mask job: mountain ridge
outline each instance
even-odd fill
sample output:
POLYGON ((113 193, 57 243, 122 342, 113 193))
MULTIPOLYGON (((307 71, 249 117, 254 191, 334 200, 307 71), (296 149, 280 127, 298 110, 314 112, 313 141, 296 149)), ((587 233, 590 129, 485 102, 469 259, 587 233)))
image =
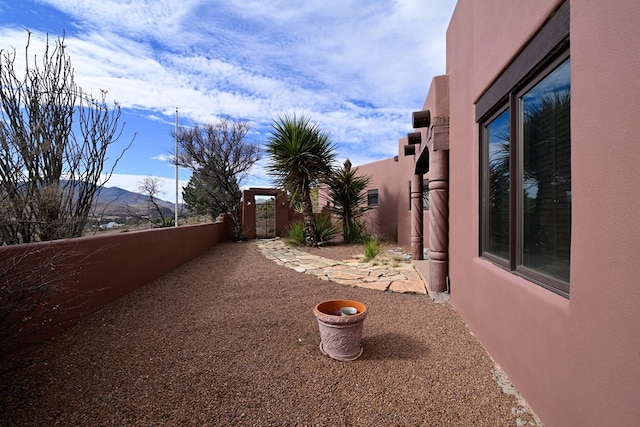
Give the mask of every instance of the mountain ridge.
MULTIPOLYGON (((111 187, 103 187, 98 190, 92 209, 96 216, 109 218, 113 216, 117 218, 135 216, 157 215, 156 207, 151 204, 149 195, 147 195, 123 189, 117 186, 111 187)), ((175 207, 174 203, 155 197, 154 200, 165 217, 172 217, 175 207)), ((179 204, 177 209, 182 210, 183 205, 179 204)))

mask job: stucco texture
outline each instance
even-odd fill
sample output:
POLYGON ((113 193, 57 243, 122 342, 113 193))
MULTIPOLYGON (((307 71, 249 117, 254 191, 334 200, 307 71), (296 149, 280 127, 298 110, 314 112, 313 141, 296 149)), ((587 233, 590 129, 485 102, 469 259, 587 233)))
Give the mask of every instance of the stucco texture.
POLYGON ((639 275, 640 229, 637 220, 640 209, 640 145, 635 140, 640 131, 637 115, 640 88, 637 83, 640 58, 636 53, 640 40, 640 9, 634 0, 608 1, 570 1, 572 178, 572 226, 570 295, 567 300, 479 257, 479 146, 478 126, 475 120, 475 103, 559 5, 556 0, 529 2, 459 0, 447 34, 447 70, 450 80, 451 121, 450 184, 450 260, 451 300, 474 333, 511 378, 544 423, 549 426, 634 426, 640 417, 640 336, 637 332, 640 316, 637 303, 640 299, 639 275))

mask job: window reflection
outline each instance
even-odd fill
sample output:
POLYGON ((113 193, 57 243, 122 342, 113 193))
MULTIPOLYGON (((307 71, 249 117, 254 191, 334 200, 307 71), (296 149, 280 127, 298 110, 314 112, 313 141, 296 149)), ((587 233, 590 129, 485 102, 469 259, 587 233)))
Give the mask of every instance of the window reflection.
POLYGON ((486 126, 486 139, 488 143, 489 188, 488 189, 489 203, 487 203, 487 216, 488 238, 485 249, 494 255, 508 259, 509 255, 510 228, 509 219, 510 155, 510 144, 509 129, 510 115, 509 110, 505 110, 486 126))
POLYGON ((569 282, 569 274, 571 214, 571 161, 570 138, 570 63, 568 59, 521 97, 521 127, 523 158, 523 168, 521 176, 522 200, 523 205, 522 218, 522 264, 541 272, 569 282))

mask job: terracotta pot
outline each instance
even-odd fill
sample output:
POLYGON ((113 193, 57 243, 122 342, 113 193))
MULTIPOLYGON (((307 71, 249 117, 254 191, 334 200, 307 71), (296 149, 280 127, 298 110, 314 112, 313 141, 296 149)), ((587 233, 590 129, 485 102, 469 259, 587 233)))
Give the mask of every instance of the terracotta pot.
POLYGON ((317 304, 314 309, 314 314, 318 321, 321 340, 320 349, 322 353, 334 359, 341 361, 351 361, 357 359, 362 354, 363 350, 360 344, 362 333, 363 323, 367 315, 367 310, 365 305, 359 302, 350 300, 331 300, 317 304), (342 311, 349 312, 349 309, 341 310, 346 307, 352 307, 356 309, 356 314, 343 314, 342 311))

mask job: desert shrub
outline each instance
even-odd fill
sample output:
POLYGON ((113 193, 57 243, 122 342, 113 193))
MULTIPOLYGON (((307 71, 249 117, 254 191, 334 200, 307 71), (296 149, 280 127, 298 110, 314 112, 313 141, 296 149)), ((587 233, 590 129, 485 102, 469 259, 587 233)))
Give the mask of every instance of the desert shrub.
MULTIPOLYGON (((314 215, 315 240, 319 243, 326 242, 330 240, 340 233, 340 228, 335 225, 332 220, 330 215, 323 214, 314 215)), ((304 230, 304 224, 301 220, 295 222, 291 223, 287 229, 286 234, 289 244, 296 246, 306 245, 304 230)))
POLYGON ((334 224, 330 215, 322 214, 314 215, 315 231, 316 242, 326 242, 330 240, 340 233, 340 228, 334 224))
POLYGON ((287 229, 286 234, 288 242, 293 245, 298 246, 305 244, 304 225, 302 221, 298 221, 291 223, 287 229))
POLYGON ((327 182, 329 199, 332 203, 330 209, 341 220, 343 239, 344 243, 352 243, 361 241, 364 228, 364 223, 363 219, 365 212, 371 209, 367 204, 367 194, 366 189, 372 178, 366 175, 360 175, 357 167, 352 168, 351 162, 347 159, 344 164, 344 167, 334 171, 331 177, 327 182))
POLYGON ((376 236, 369 236, 364 240, 363 245, 363 249, 364 253, 365 261, 369 261, 373 259, 383 251, 382 241, 376 236))
POLYGON ((349 234, 350 236, 349 241, 352 243, 363 243, 370 238, 370 234, 367 230, 365 224, 359 221, 354 223, 349 226, 349 234))
POLYGON ((154 226, 160 228, 172 227, 175 226, 175 219, 173 218, 160 218, 155 221, 154 226))
POLYGON ((78 312, 83 310, 83 297, 94 291, 79 292, 76 286, 80 272, 88 265, 87 259, 96 253, 88 255, 77 246, 43 244, 37 245, 23 245, 20 250, 0 253, 0 359, 8 353, 38 341, 42 337, 50 335, 55 328, 68 324, 75 319, 78 312))

